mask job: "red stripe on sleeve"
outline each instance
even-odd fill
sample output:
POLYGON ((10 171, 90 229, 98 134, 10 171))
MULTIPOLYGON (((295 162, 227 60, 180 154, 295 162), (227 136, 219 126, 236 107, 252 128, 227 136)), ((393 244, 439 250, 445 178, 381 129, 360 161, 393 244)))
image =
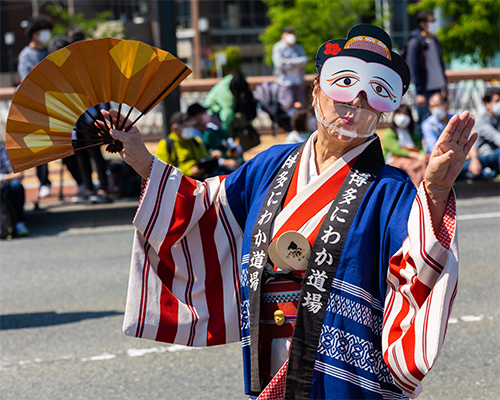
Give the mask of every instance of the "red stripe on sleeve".
MULTIPOLYGON (((219 200, 218 206, 219 204, 220 215, 221 221, 223 225, 227 238, 230 244, 231 258, 233 261, 233 286, 236 293, 236 298, 241 299, 240 289, 239 270, 239 264, 237 260, 237 246, 235 237, 233 232, 231 228, 227 217, 224 210, 219 200)), ((237 311, 238 319, 238 327, 240 324, 240 320, 241 318, 238 304, 238 313, 237 311)))
POLYGON ((194 207, 195 201, 195 197, 193 193, 196 188, 196 182, 190 178, 182 177, 177 196, 174 208, 170 226, 165 238, 159 250, 160 261, 158 265, 158 275, 162 283, 162 287, 160 299, 160 321, 157 336, 157 340, 173 343, 177 332, 178 318, 178 300, 172 293, 172 288, 175 272, 175 264, 171 252, 171 248, 182 236, 190 222, 194 207))
MULTIPOLYGON (((393 344, 397 340, 401 337, 404 333, 401 328, 401 323, 408 313, 410 308, 407 302, 403 301, 400 309, 392 324, 389 334, 388 339, 389 345, 393 344)), ((399 291, 400 288, 406 283, 406 279, 401 276, 400 271, 404 269, 406 262, 403 257, 401 255, 392 257, 389 263, 389 267, 391 275, 398 279, 398 284, 394 291, 399 291)), ((387 311, 385 314, 388 315, 387 311)))
MULTIPOLYGON (((398 382, 398 387, 403 388, 410 393, 414 391, 416 386, 413 385, 406 382, 403 382, 400 377, 399 377, 391 366, 393 364, 389 364, 386 360, 387 367, 388 366, 391 371, 393 379, 398 382)), ((400 375, 405 376, 401 367, 399 363, 399 361, 396 354, 396 348, 392 348, 392 354, 395 366, 399 372, 400 375)))
POLYGON ((403 350, 405 362, 407 369, 412 376, 420 382, 425 376, 418 368, 415 362, 415 325, 412 325, 405 334, 401 341, 401 347, 403 350))
POLYGON ((199 224, 200 230, 200 234, 202 238, 203 254, 206 273, 205 279, 206 295, 206 299, 209 315, 207 330, 207 345, 217 345, 226 343, 226 338, 224 314, 224 296, 221 269, 215 239, 215 231, 218 219, 214 205, 212 205, 200 220, 199 224))
POLYGON ((193 211, 196 198, 193 194, 197 188, 196 181, 187 177, 182 177, 178 191, 176 201, 173 212, 173 217, 162 247, 165 246, 169 247, 178 241, 180 237, 184 234, 186 229, 190 222, 193 211))
POLYGON ((158 272, 162 285, 160 299, 160 319, 157 333, 156 340, 169 343, 173 343, 177 334, 178 318, 178 311, 179 307, 178 300, 171 292, 172 284, 174 277, 173 269, 166 266, 168 265, 173 266, 173 259, 170 251, 164 253, 164 257, 168 258, 168 260, 165 264, 161 259, 158 268, 158 272))
POLYGON ((187 274, 188 272, 185 290, 185 296, 184 301, 190 312, 192 318, 190 326, 190 332, 189 337, 187 342, 187 346, 192 346, 194 340, 195 334, 195 330, 198 320, 198 316, 195 309, 193 305, 192 295, 192 291, 194 284, 195 279, 192 264, 191 255, 186 238, 184 238, 180 241, 183 252, 183 254, 186 262, 187 274))
POLYGON ((431 292, 431 288, 430 288, 422 282, 415 277, 414 283, 410 289, 412 295, 416 302, 418 306, 418 308, 422 307, 422 306, 428 297, 431 292))

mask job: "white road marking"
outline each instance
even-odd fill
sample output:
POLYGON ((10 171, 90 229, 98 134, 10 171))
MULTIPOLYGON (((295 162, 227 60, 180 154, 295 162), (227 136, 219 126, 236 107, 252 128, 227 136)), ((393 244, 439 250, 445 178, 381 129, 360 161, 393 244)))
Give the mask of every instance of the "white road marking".
MULTIPOLYGON (((199 350, 200 348, 191 347, 180 345, 167 345, 169 346, 164 346, 144 348, 141 349, 131 348, 124 351, 118 351, 114 354, 105 352, 101 354, 88 357, 80 358, 68 355, 61 356, 55 359, 45 360, 38 358, 31 360, 22 360, 11 364, 0 361, 0 371, 14 369, 12 368, 20 367, 24 368, 36 365, 46 364, 59 362, 78 361, 83 362, 102 361, 114 359, 121 355, 124 355, 128 357, 141 357, 150 354, 156 353, 177 352, 199 350)), ((491 320, 499 317, 495 315, 486 316, 482 314, 480 315, 466 315, 456 318, 450 318, 448 323, 452 324, 478 322, 486 319, 491 320)))
POLYGON ((81 361, 83 362, 92 361, 96 361, 107 360, 116 358, 116 354, 103 353, 105 354, 90 357, 82 358, 81 361))
POLYGON ((196 349, 196 348, 186 346, 178 345, 172 345, 170 346, 166 346, 150 348, 142 349, 128 349, 126 352, 129 357, 138 357, 143 356, 147 354, 154 353, 175 352, 184 351, 188 351, 196 349))
POLYGON ((470 315, 462 316, 458 318, 450 318, 448 322, 450 324, 456 324, 460 322, 478 322, 484 319, 486 319, 491 320, 495 318, 494 316, 486 316, 481 314, 481 315, 474 316, 476 315, 470 315))
POLYGON ((484 219, 495 218, 500 217, 500 212, 492 212, 490 213, 482 213, 474 214, 462 215, 458 215, 457 220, 471 220, 484 219))
POLYGON ((471 315, 467 316, 462 316, 461 319, 462 321, 467 322, 477 322, 482 320, 483 318, 484 320, 484 315, 475 316, 471 315))
POLYGON ((16 363, 11 364, 0 362, 0 371, 7 370, 17 367, 28 367, 36 364, 60 362, 79 360, 81 362, 102 361, 114 359, 120 355, 125 354, 129 357, 139 357, 154 353, 178 352, 196 350, 200 348, 189 347, 181 345, 171 345, 169 346, 165 346, 140 349, 128 349, 125 351, 118 351, 114 354, 109 353, 105 353, 88 357, 80 358, 79 359, 73 356, 66 355, 50 360, 43 360, 39 358, 36 358, 32 360, 22 360, 16 363))

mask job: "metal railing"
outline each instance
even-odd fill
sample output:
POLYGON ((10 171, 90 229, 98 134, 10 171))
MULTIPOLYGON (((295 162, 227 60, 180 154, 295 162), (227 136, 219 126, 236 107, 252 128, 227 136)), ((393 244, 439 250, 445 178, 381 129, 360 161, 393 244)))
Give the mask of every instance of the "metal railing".
MULTIPOLYGON (((500 86, 500 68, 487 68, 478 70, 464 71, 457 71, 447 70, 448 87, 451 112, 459 112, 463 110, 469 110, 473 115, 483 107, 481 98, 486 88, 492 86, 500 86)), ((189 105, 197 102, 202 104, 207 92, 220 80, 216 78, 209 79, 192 79, 182 82, 180 86, 181 100, 181 110, 185 111, 189 105)), ((141 119, 138 124, 139 129, 146 135, 160 135, 164 132, 163 125, 163 120, 160 107, 156 107, 146 117, 141 119)), ((5 125, 11 101, 16 89, 12 88, 0 88, 0 141, 5 136, 5 125)), ((256 129, 265 130, 272 129, 272 122, 268 114, 259 109, 254 124, 256 129)), ((271 76, 256 76, 246 78, 252 91, 256 86, 264 82, 272 82, 275 78, 271 76)), ((402 101, 415 109, 415 94, 413 84, 402 101)), ((305 76, 306 88, 311 94, 313 84, 316 74, 309 74, 305 76)))

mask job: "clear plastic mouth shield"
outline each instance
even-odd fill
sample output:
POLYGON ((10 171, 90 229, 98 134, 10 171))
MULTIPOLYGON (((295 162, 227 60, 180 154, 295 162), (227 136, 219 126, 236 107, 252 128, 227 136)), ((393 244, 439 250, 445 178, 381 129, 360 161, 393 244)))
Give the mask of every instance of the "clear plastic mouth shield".
POLYGON ((338 103, 334 103, 333 110, 329 110, 329 115, 327 119, 323 116, 319 106, 314 107, 317 120, 327 127, 336 132, 343 141, 350 141, 357 137, 370 137, 375 131, 377 125, 378 119, 377 115, 371 111, 351 106, 347 104, 338 103))
POLYGON ((382 112, 391 112, 399 107, 402 97, 409 87, 410 79, 409 69, 405 61, 396 53, 392 51, 392 41, 385 31, 378 27, 366 24, 354 26, 349 32, 346 39, 337 39, 326 42, 321 46, 316 54, 315 61, 320 80, 320 87, 327 96, 337 102, 349 103, 355 99, 360 92, 365 92, 368 103, 372 108, 382 112))

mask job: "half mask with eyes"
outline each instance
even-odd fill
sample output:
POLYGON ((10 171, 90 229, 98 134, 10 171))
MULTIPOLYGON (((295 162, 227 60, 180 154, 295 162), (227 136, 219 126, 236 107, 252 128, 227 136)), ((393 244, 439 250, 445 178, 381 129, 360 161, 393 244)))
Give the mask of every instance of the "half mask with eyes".
POLYGON ((326 42, 321 46, 316 54, 315 63, 320 78, 319 82, 322 90, 326 95, 335 101, 345 103, 352 102, 362 90, 366 95, 369 105, 376 110, 383 112, 391 112, 399 107, 402 97, 408 89, 410 82, 410 73, 406 62, 396 53, 392 51, 392 43, 387 33, 377 26, 362 24, 353 27, 349 32, 346 39, 337 39, 326 42))

